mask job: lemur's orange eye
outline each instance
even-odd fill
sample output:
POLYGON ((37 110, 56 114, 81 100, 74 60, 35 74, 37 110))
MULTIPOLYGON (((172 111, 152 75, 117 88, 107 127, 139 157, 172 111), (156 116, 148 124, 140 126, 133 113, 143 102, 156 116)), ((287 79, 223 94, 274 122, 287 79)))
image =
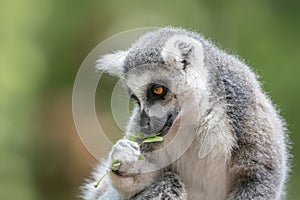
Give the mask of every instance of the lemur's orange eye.
POLYGON ((161 98, 165 98, 163 97, 165 96, 167 92, 167 88, 165 86, 158 84, 154 84, 149 88, 148 92, 148 96, 149 94, 148 98, 152 98, 153 100, 157 100, 161 98))
POLYGON ((153 94, 158 95, 160 95, 164 93, 164 87, 162 86, 156 86, 158 87, 154 87, 153 90, 153 94))

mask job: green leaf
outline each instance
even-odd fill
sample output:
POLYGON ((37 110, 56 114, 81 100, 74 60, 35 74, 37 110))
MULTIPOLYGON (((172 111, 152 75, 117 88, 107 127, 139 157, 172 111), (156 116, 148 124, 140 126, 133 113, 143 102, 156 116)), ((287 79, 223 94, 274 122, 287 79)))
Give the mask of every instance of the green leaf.
POLYGON ((119 170, 120 165, 121 167, 121 162, 118 160, 113 160, 112 163, 111 169, 112 171, 116 171, 119 170))
POLYGON ((121 163, 116 163, 112 165, 113 167, 117 167, 121 165, 121 163))
POLYGON ((139 160, 145 160, 145 158, 141 153, 138 157, 139 160))
POLYGON ((122 163, 118 160, 113 160, 112 162, 112 166, 116 164, 122 163))
POLYGON ((140 133, 139 136, 140 138, 144 138, 145 137, 143 133, 140 133))
POLYGON ((161 142, 165 139, 163 137, 159 136, 153 136, 148 138, 147 138, 141 143, 148 143, 157 142, 161 142))
POLYGON ((127 135, 124 137, 128 140, 135 142, 137 142, 137 137, 134 135, 129 134, 131 135, 127 135))

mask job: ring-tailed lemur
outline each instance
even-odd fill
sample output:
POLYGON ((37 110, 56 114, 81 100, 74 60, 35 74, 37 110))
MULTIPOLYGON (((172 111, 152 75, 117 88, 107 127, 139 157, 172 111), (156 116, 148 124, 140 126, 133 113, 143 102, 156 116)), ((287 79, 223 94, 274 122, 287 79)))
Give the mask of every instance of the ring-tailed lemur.
POLYGON ((284 185, 287 178, 288 168, 287 135, 284 123, 268 97, 263 91, 255 75, 246 64, 236 57, 228 54, 221 50, 198 34, 178 28, 167 27, 146 34, 138 40, 126 51, 120 51, 103 56, 97 63, 97 68, 121 78, 128 90, 130 97, 136 101, 126 134, 137 134, 141 132, 147 137, 159 132, 164 138, 163 142, 138 144, 125 138, 118 141, 114 146, 107 160, 101 163, 83 187, 83 199, 88 200, 129 199, 142 200, 146 199, 231 200, 278 200, 284 198, 284 185), (111 173, 103 180, 98 188, 92 187, 97 179, 108 170, 113 160, 118 160, 122 163, 120 169, 111 173), (189 131, 178 131, 178 127, 185 124, 180 122, 180 118, 197 113, 193 118, 198 123, 191 123, 189 131), (192 99, 194 110, 184 113, 182 105, 192 99), (176 148, 164 149, 179 134, 182 138, 175 141, 176 148), (159 163, 168 160, 171 155, 175 155, 179 158, 161 167, 159 163), (155 158, 146 155, 147 153, 158 149, 162 150, 155 158), (191 144, 183 138, 193 136, 191 144), (144 161, 139 160, 140 153, 146 156, 144 161))

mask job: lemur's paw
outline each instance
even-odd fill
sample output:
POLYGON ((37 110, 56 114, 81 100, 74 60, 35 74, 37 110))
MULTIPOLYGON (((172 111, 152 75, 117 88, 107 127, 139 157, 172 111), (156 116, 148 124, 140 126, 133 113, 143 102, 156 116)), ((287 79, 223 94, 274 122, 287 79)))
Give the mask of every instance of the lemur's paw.
POLYGON ((119 166, 118 170, 114 170, 113 172, 118 175, 121 175, 125 173, 134 173, 134 171, 130 170, 133 168, 133 164, 139 161, 141 156, 140 150, 139 149, 139 145, 135 142, 125 139, 121 139, 114 145, 110 155, 110 158, 111 162, 118 161, 121 163, 120 168, 119 166))
POLYGON ((110 182, 117 191, 126 199, 131 199, 132 196, 138 193, 153 182, 155 177, 156 177, 158 172, 154 170, 156 167, 154 164, 150 163, 144 158, 141 159, 141 154, 139 149, 139 145, 135 142, 125 139, 121 139, 114 145, 112 150, 110 154, 110 163, 116 163, 121 164, 115 169, 111 168, 111 173, 109 173, 110 182))

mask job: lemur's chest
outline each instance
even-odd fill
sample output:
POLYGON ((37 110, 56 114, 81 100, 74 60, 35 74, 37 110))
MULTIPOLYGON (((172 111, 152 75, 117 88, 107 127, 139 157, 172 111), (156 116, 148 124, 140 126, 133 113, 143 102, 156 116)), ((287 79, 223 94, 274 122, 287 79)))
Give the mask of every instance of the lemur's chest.
POLYGON ((188 195, 188 200, 224 200, 228 194, 230 190, 232 182, 232 177, 229 171, 227 162, 224 155, 219 154, 221 146, 220 145, 216 145, 212 152, 210 152, 205 158, 199 159, 197 149, 191 149, 186 152, 180 159, 175 162, 173 167, 177 172, 185 185, 188 195), (190 158, 193 157, 193 159, 190 158))

